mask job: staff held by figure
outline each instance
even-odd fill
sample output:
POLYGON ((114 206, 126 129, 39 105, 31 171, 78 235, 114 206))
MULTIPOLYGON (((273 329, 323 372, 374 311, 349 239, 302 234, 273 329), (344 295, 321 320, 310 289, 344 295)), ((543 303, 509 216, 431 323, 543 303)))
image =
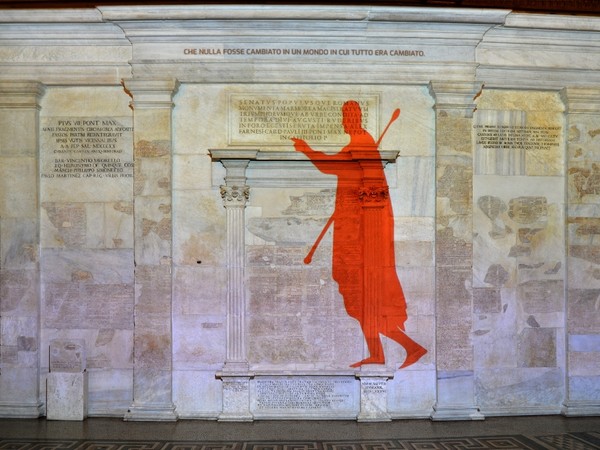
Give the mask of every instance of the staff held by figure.
MULTIPOLYGON (((330 217, 315 241, 312 247, 304 259, 304 264, 311 264, 313 256, 324 236, 332 224, 334 220, 334 215, 330 216, 330 217)), ((393 113, 388 123, 381 134, 375 146, 376 150, 378 148, 381 142, 387 131, 394 121, 397 120, 400 115, 400 110, 398 107, 393 113)))

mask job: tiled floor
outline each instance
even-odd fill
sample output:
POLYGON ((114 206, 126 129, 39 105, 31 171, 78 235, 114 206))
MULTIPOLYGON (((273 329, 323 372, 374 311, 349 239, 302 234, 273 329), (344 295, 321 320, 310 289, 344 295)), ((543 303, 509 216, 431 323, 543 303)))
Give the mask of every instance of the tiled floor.
POLYGON ((248 450, 373 450, 406 449, 569 449, 577 450, 600 449, 600 417, 570 418, 559 416, 532 416, 528 417, 494 418, 473 422, 434 422, 427 420, 400 420, 389 423, 360 423, 348 421, 259 421, 251 423, 227 423, 183 420, 173 423, 124 422, 119 419, 91 418, 81 422, 48 421, 44 419, 32 420, 0 419, 0 450, 76 450, 89 449, 183 450, 207 449, 248 450))

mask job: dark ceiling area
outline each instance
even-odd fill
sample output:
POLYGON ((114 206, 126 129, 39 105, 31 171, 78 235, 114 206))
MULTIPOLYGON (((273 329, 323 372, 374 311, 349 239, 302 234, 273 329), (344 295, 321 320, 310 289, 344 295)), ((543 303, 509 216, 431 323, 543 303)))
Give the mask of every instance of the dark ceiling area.
POLYGON ((286 5, 297 6, 301 5, 310 6, 384 6, 409 7, 484 8, 495 8, 508 9, 516 11, 544 13, 565 14, 600 15, 600 0, 401 0, 379 1, 362 1, 354 0, 342 2, 326 1, 277 1, 246 2, 236 1, 203 1, 179 0, 174 2, 153 0, 130 0, 126 1, 106 0, 101 1, 85 0, 65 0, 61 1, 39 0, 0 0, 0 9, 45 8, 79 8, 122 5, 127 6, 155 6, 162 5, 166 6, 185 5, 246 5, 250 3, 257 5, 286 5))

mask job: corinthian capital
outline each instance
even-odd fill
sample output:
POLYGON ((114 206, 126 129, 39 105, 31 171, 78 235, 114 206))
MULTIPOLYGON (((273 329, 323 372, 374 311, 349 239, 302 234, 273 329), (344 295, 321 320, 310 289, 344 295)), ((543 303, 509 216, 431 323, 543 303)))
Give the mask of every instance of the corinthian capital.
POLYGON ((359 200, 364 203, 375 203, 382 202, 388 199, 389 195, 389 190, 387 186, 371 186, 367 187, 363 187, 359 188, 358 193, 359 200))
POLYGON ((220 188, 220 192, 225 206, 244 206, 249 198, 250 189, 249 186, 231 186, 222 185, 220 188))

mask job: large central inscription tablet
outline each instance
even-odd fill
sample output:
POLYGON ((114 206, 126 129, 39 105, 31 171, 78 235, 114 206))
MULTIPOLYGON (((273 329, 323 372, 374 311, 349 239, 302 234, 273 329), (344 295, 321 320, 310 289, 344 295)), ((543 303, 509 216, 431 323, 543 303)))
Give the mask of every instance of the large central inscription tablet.
POLYGON ((300 416, 304 417, 325 418, 334 417, 338 418, 343 417, 353 418, 357 415, 359 394, 357 381, 352 378, 341 376, 296 376, 292 377, 270 376, 259 376, 254 381, 254 394, 251 400, 253 413, 256 418, 276 418, 300 416))
POLYGON ((379 95, 366 95, 354 96, 338 93, 314 96, 309 94, 274 94, 230 94, 228 105, 229 130, 228 145, 250 145, 273 146, 290 145, 292 136, 321 145, 339 146, 347 141, 347 136, 343 129, 341 107, 348 99, 356 100, 361 106, 363 113, 363 126, 370 130, 378 130, 378 117, 379 95))

